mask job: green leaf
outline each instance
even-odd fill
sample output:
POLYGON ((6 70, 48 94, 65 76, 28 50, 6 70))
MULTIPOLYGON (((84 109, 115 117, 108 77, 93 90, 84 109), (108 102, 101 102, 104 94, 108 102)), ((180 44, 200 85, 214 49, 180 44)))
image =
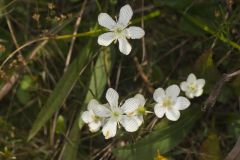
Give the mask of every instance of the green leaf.
POLYGON ((20 86, 22 90, 26 90, 30 88, 33 84, 33 82, 32 78, 28 75, 24 75, 23 78, 20 83, 20 86))
POLYGON ((91 76, 89 85, 89 89, 86 95, 81 111, 77 117, 70 132, 69 138, 71 142, 66 142, 65 147, 62 158, 62 160, 76 160, 77 158, 78 145, 80 140, 80 136, 79 131, 83 126, 84 125, 83 121, 79 118, 82 113, 86 108, 87 103, 92 99, 94 98, 99 99, 102 95, 106 86, 108 77, 109 77, 114 61, 113 53, 113 49, 105 48, 100 54, 97 60, 95 65, 94 70, 91 76))
POLYGON ((27 101, 28 103, 31 98, 31 95, 29 91, 28 90, 24 90, 20 88, 19 88, 16 93, 18 99, 21 104, 27 104, 27 101))
POLYGON ((192 105, 192 108, 187 110, 182 114, 180 119, 176 122, 174 122, 168 125, 164 124, 165 125, 159 125, 157 129, 140 140, 134 144, 126 146, 127 147, 120 147, 114 150, 115 156, 116 154, 117 159, 128 159, 132 160, 145 159, 154 159, 158 151, 162 154, 163 154, 169 151, 174 147, 180 143, 187 135, 195 123, 201 116, 201 112, 199 107, 193 107, 192 105))
POLYGON ((54 112, 58 110, 64 102, 68 96, 75 84, 78 79, 81 72, 89 60, 91 54, 90 50, 92 42, 91 39, 86 46, 84 48, 80 54, 71 64, 56 86, 49 98, 48 98, 46 103, 38 115, 37 118, 33 124, 32 128, 29 134, 28 140, 32 139, 45 124, 52 116, 54 112))
POLYGON ((209 133, 207 138, 203 141, 201 148, 201 153, 203 154, 198 154, 202 156, 199 156, 199 160, 221 160, 222 158, 221 153, 222 153, 220 148, 220 144, 218 136, 215 132, 213 132, 213 131, 209 133))
POLYGON ((61 134, 65 132, 66 128, 65 119, 62 115, 59 115, 57 119, 56 127, 56 131, 54 131, 58 134, 61 134))
POLYGON ((215 65, 212 56, 213 58, 213 53, 211 49, 209 49, 200 55, 195 63, 194 70, 198 73, 199 77, 203 77, 209 82, 207 83, 211 82, 215 84, 216 80, 220 77, 220 75, 215 65))

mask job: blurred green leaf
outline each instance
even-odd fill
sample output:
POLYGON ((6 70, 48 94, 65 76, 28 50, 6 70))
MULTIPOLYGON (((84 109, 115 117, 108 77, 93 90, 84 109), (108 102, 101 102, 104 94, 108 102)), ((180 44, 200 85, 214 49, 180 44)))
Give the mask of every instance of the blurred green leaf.
POLYGON ((68 141, 65 145, 65 149, 62 158, 62 160, 76 160, 77 158, 78 145, 80 140, 79 130, 83 127, 84 123, 81 118, 79 118, 82 113, 86 108, 86 104, 93 98, 100 99, 106 86, 108 77, 110 74, 114 61, 114 50, 109 48, 105 48, 100 54, 96 62, 94 69, 91 76, 89 85, 89 89, 86 95, 84 102, 82 106, 82 110, 81 111, 77 117, 70 132, 69 138, 73 143, 68 143, 68 141))
POLYGON ((208 135, 208 136, 203 142, 201 146, 200 153, 201 151, 200 157, 199 155, 199 160, 222 160, 220 145, 219 138, 217 134, 215 132, 211 131, 208 135))
POLYGON ((121 147, 117 148, 114 152, 117 158, 121 160, 124 159, 136 160, 143 159, 153 159, 156 155, 158 151, 162 154, 163 154, 169 151, 182 141, 183 141, 193 126, 196 122, 201 116, 201 113, 200 108, 196 107, 191 107, 191 108, 187 110, 182 114, 180 119, 176 122, 174 122, 166 126, 167 125, 159 125, 159 127, 154 131, 143 138, 134 144, 126 146, 127 147, 121 147))
POLYGON ((215 84, 216 80, 218 79, 220 75, 214 63, 212 58, 213 54, 212 50, 210 49, 200 55, 195 63, 195 64, 194 68, 196 72, 197 72, 200 77, 203 77, 209 82, 207 83, 211 82, 215 84))
POLYGON ((78 57, 73 61, 66 72, 59 81, 55 88, 51 94, 43 108, 41 110, 37 117, 37 118, 33 124, 32 128, 29 134, 28 140, 32 139, 51 117, 54 113, 54 112, 58 110, 64 102, 71 91, 75 84, 78 79, 81 72, 87 63, 89 59, 91 54, 90 49, 91 51, 91 47, 92 41, 90 40, 80 53, 78 57))
POLYGON ((65 132, 66 128, 65 119, 62 115, 59 115, 57 119, 56 126, 56 132, 57 134, 61 134, 65 132))
POLYGON ((20 86, 22 90, 26 90, 31 87, 31 86, 33 83, 33 82, 32 78, 28 75, 24 75, 20 83, 20 86))
POLYGON ((29 102, 30 98, 31 100, 31 95, 29 91, 21 89, 22 88, 19 88, 16 93, 18 99, 21 104, 27 104, 25 103, 29 102))

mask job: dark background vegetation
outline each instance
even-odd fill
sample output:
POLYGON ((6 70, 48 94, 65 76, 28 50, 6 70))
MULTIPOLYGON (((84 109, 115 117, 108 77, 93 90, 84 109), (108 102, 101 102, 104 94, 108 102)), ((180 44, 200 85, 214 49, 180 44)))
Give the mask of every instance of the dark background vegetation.
POLYGON ((161 159, 158 153, 170 159, 183 160, 220 160, 225 158, 234 146, 240 133, 240 118, 239 114, 240 100, 240 51, 239 41, 240 35, 240 0, 234 0, 111 0, 107 1, 95 0, 0 0, 0 60, 1 64, 0 77, 0 159, 39 160, 60 159, 64 160, 97 159, 136 159, 140 160, 155 159, 161 159), (104 93, 107 87, 112 87, 118 90, 123 99, 140 92, 148 98, 147 109, 153 110, 152 93, 154 88, 177 84, 185 80, 189 73, 194 73, 198 77, 206 79, 206 83, 203 96, 193 100, 190 108, 183 112, 179 121, 175 122, 170 122, 165 119, 157 120, 154 115, 148 115, 143 125, 138 132, 131 134, 124 132, 120 129, 116 137, 110 140, 105 140, 101 133, 90 133, 88 129, 79 118, 80 113, 84 110, 89 100, 93 98, 101 99, 105 103, 104 93), (97 17, 100 12, 107 12, 113 17, 118 14, 120 8, 127 3, 131 5, 134 11, 132 23, 138 26, 143 26, 146 33, 144 40, 131 41, 133 49, 129 56, 125 56, 119 52, 117 45, 112 44, 111 47, 102 47, 97 44, 97 37, 100 33, 102 28, 97 25, 97 17), (74 31, 79 32, 74 43, 73 36, 74 31), (69 66, 66 61, 71 54, 69 66), (80 25, 75 24, 81 18, 80 25))

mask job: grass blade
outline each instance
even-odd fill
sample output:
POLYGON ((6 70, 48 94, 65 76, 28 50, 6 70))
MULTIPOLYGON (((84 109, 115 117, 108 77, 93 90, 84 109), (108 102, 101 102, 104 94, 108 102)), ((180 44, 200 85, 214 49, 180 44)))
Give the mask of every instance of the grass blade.
POLYGON ((64 102, 74 86, 79 77, 80 74, 82 70, 88 61, 89 58, 91 54, 90 49, 91 43, 91 39, 89 42, 84 48, 81 53, 72 63, 67 70, 58 83, 44 106, 41 110, 37 117, 37 118, 33 124, 32 128, 29 134, 28 140, 31 140, 45 124, 51 117, 54 113, 54 112, 58 110, 64 102))
MULTIPOLYGON (((99 56, 95 65, 94 70, 91 76, 89 86, 89 90, 86 95, 83 105, 84 105, 88 103, 90 100, 94 98, 99 99, 102 95, 104 90, 107 83, 107 80, 114 62, 113 57, 114 53, 110 53, 110 49, 106 48, 105 50, 101 52, 99 56)), ((62 154, 61 160, 75 160, 77 159, 77 155, 78 147, 80 139, 79 128, 81 129, 82 128, 84 124, 81 119, 77 119, 81 114, 83 112, 80 112, 76 119, 70 132, 69 138, 67 138, 71 141, 66 142, 64 149, 63 156, 62 154)), ((86 108, 83 106, 82 107, 82 111, 86 108)))

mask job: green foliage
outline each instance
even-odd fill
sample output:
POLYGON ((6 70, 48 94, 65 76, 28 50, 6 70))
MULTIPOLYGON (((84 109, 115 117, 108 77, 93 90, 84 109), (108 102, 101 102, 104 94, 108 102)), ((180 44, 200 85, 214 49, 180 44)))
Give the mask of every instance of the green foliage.
POLYGON ((127 159, 136 160, 141 158, 142 159, 153 159, 156 155, 158 151, 162 154, 166 153, 172 149, 182 141, 184 140, 184 139, 188 134, 191 129, 197 121, 201 116, 201 112, 199 107, 195 106, 195 107, 191 106, 192 108, 186 111, 185 112, 180 120, 171 124, 165 125, 161 125, 151 133, 150 133, 143 138, 137 142, 135 144, 120 148, 117 148, 115 151, 116 157, 119 159, 127 159))
MULTIPOLYGON (((119 1, 115 0, 105 1, 96 0, 88 1, 83 11, 76 35, 73 35, 77 19, 81 13, 83 2, 79 0, 61 1, 51 1, 46 0, 34 1, 2 0, 0 4, 0 94, 1 101, 0 108, 0 159, 39 160, 52 159, 65 160, 106 159, 112 160, 161 159, 160 155, 176 159, 220 160, 224 158, 232 148, 240 134, 239 102, 240 90, 240 80, 239 75, 226 82, 220 90, 213 108, 208 108, 204 113, 201 109, 223 74, 230 73, 239 69, 240 59, 239 31, 240 9, 238 1, 200 0, 162 0, 144 1, 144 5, 139 1, 119 1), (147 98, 146 110, 153 111, 152 88, 163 87, 173 84, 179 84, 186 79, 189 73, 193 73, 199 78, 204 78, 206 83, 202 97, 191 99, 191 106, 186 110, 182 112, 179 120, 173 123, 165 118, 156 120, 155 114, 149 114, 144 117, 144 123, 136 133, 126 133, 123 128, 119 128, 116 136, 109 140, 105 140, 101 132, 91 133, 80 117, 85 110, 89 101, 93 98, 106 103, 104 93, 108 87, 116 88, 122 101, 139 92, 147 98), (109 13, 112 17, 118 16, 118 9, 127 2, 134 8, 134 14, 130 25, 143 26, 145 31, 145 36, 143 40, 128 40, 133 48, 129 56, 123 55, 119 52, 118 45, 113 43, 108 47, 99 47, 96 37, 104 31, 101 26, 96 27, 99 12, 109 13), (76 38, 71 54, 70 63, 65 72, 71 41, 76 38), (11 79, 13 75, 17 75, 15 80, 11 79), (133 61, 138 59, 139 63, 133 61)), ((186 96, 182 91, 180 96, 186 96)))
MULTIPOLYGON (((100 52, 92 73, 91 72, 90 82, 88 86, 89 91, 87 91, 83 105, 81 106, 82 110, 86 109, 86 106, 89 101, 94 98, 99 99, 102 95, 104 90, 107 83, 108 76, 110 76, 110 72, 113 66, 114 62, 114 56, 113 56, 115 53, 113 49, 110 50, 110 48, 106 48, 100 52)), ((66 148, 65 148, 63 153, 62 160, 77 160, 78 145, 79 145, 80 140, 79 129, 83 128, 84 123, 80 117, 81 113, 83 112, 80 112, 74 122, 73 125, 72 130, 71 128, 69 139, 70 137, 71 142, 74 142, 74 146, 72 143, 68 143, 68 141, 65 145, 66 148)))
POLYGON ((54 113, 54 112, 58 110, 64 102, 81 74, 90 57, 91 53, 91 49, 90 47, 92 43, 91 39, 88 43, 80 53, 78 57, 74 60, 55 88, 55 89, 48 99, 45 105, 42 109, 40 113, 38 114, 37 118, 33 124, 32 128, 29 134, 28 140, 32 139, 51 117, 54 113))

